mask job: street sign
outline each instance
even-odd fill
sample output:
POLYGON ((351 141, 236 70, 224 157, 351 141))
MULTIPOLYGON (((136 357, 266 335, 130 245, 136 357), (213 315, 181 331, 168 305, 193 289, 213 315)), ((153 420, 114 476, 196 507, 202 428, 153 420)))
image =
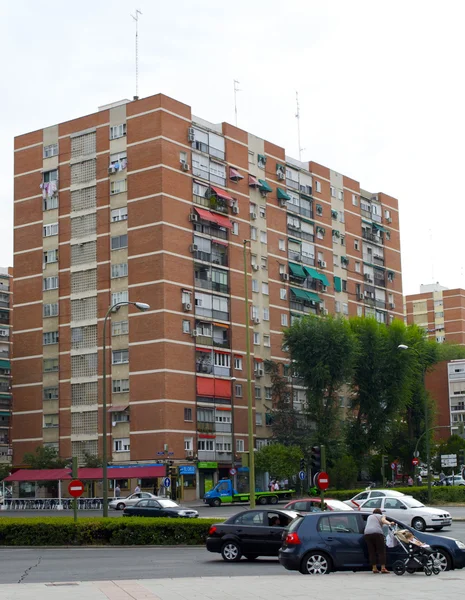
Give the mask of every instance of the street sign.
POLYGON ((418 458, 420 456, 420 452, 417 450, 414 452, 414 456, 418 458))
POLYGON ((329 477, 327 473, 325 472, 321 472, 317 475, 317 479, 316 477, 318 487, 322 490, 326 490, 329 486, 329 477))
POLYGON ((157 454, 158 456, 162 456, 166 453, 162 451, 158 451, 157 454))
POLYGON ((412 459, 412 463, 415 467, 416 466, 419 464, 419 459, 415 457, 415 458, 412 459))
POLYGON ((391 468, 394 472, 396 470, 397 464, 393 462, 392 464, 391 462, 391 468))
POLYGON ((237 470, 235 468, 231 468, 229 471, 229 474, 233 476, 237 473, 237 470))
POLYGON ((168 452, 168 455, 172 456, 173 454, 174 456, 174 452, 168 452))
POLYGON ((441 455, 441 467, 456 467, 457 465, 457 455, 455 454, 449 454, 447 455, 441 455))
POLYGON ((83 494, 84 490, 84 485, 81 481, 77 480, 73 480, 69 483, 68 487, 68 491, 70 495, 74 498, 78 498, 83 494))
POLYGON ((303 481, 305 479, 306 475, 305 471, 300 471, 299 474, 299 479, 303 481))
POLYGON ((169 488, 171 485, 171 479, 169 477, 165 477, 163 481, 163 485, 165 488, 169 488))

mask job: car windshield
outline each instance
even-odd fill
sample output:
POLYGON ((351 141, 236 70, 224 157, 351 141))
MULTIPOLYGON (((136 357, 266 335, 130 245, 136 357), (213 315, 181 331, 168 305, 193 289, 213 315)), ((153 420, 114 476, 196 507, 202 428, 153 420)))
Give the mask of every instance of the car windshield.
POLYGON ((413 498, 403 498, 402 501, 410 508, 420 508, 425 506, 425 505, 413 498))
POLYGON ((178 508, 179 506, 178 504, 171 500, 158 500, 159 504, 164 508, 167 508, 174 507, 178 508))
POLYGON ((327 502, 328 506, 329 506, 335 510, 339 510, 344 511, 350 510, 350 506, 349 508, 344 502, 337 500, 328 500, 327 502))

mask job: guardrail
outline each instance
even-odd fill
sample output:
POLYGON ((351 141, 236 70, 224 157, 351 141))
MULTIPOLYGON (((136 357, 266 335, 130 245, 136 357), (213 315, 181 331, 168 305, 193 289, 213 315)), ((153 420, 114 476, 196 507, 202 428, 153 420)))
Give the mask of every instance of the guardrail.
MULTIPOLYGON (((1 508, 3 510, 13 511, 32 510, 71 510, 73 507, 73 499, 71 498, 42 498, 6 498, 1 508)), ((103 506, 103 498, 78 498, 78 510, 101 510, 103 506)), ((109 498, 110 503, 114 498, 109 498)))

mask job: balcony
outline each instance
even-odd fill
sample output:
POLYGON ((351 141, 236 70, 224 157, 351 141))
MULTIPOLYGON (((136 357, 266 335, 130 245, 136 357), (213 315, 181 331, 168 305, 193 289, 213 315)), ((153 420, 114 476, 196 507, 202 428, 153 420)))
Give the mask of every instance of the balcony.
POLYGON ((458 381, 459 380, 465 380, 465 371, 463 372, 457 372, 459 373, 451 372, 449 374, 449 379, 452 380, 458 381))
POLYGON ((230 368, 228 367, 217 366, 205 361, 200 361, 196 360, 196 372, 203 374, 211 374, 220 377, 230 377, 230 368))
POLYGON ((203 450, 198 450, 198 460, 202 462, 216 461, 217 457, 215 451, 203 450))
POLYGON ((288 178, 286 178, 286 186, 289 188, 294 189, 298 191, 300 190, 299 182, 288 178))
POLYGON ((224 452, 220 451, 216 453, 218 462, 231 462, 232 460, 232 453, 230 452, 224 452))
POLYGON ((224 214, 228 214, 228 205, 226 201, 213 195, 209 197, 200 196, 193 194, 193 202, 202 206, 209 210, 213 210, 224 214))
POLYGON ((382 216, 377 214, 373 213, 371 215, 372 220, 376 222, 381 223, 382 221, 382 216))
POLYGON ((287 210, 308 218, 313 218, 313 208, 311 204, 309 202, 310 206, 309 207, 301 206, 302 205, 297 206, 291 202, 287 202, 286 205, 287 210))
POLYGON ((208 154, 213 157, 223 160, 225 159, 225 152, 213 147, 206 144, 197 140, 192 143, 192 148, 201 152, 208 154))
POLYGON ((375 271, 374 278, 374 284, 377 286, 385 287, 386 286, 385 277, 384 275, 377 275, 377 273, 375 271))
POLYGON ((196 276, 195 281, 195 286, 200 288, 214 291, 226 294, 229 292, 229 287, 225 284, 213 281, 210 279, 202 277, 198 278, 196 276))
POLYGON ((227 230, 223 228, 218 227, 210 223, 194 222, 194 231, 206 235, 221 239, 227 239, 227 230))
POLYGON ((362 238, 368 241, 369 241, 382 245, 384 244, 384 239, 381 235, 377 235, 374 233, 364 228, 362 230, 362 238))
POLYGON ((214 433, 215 429, 215 423, 211 422, 204 422, 198 421, 197 424, 197 431, 201 433, 214 433))
POLYGON ((302 312, 306 314, 312 314, 317 315, 318 311, 316 307, 302 303, 293 301, 290 301, 290 309, 292 310, 296 310, 302 312))
POLYGON ((213 264, 217 264, 223 266, 228 266, 227 253, 223 253, 215 252, 209 253, 201 251, 194 251, 193 255, 195 259, 200 260, 205 262, 209 262, 213 264))
POLYGON ((315 238, 314 234, 313 234, 306 232, 301 231, 301 229, 297 229, 293 227, 288 225, 287 231, 288 235, 295 238, 299 238, 306 241, 313 242, 315 238))
POLYGON ((231 433, 232 429, 232 424, 230 423, 215 423, 215 432, 218 433, 231 433))
POLYGON ((372 262, 373 260, 373 264, 380 266, 384 266, 384 257, 377 255, 373 255, 372 262))
POLYGON ((198 317, 204 317, 212 319, 223 321, 229 321, 229 312, 222 311, 211 309, 213 308, 208 308, 196 306, 195 309, 195 315, 198 317))

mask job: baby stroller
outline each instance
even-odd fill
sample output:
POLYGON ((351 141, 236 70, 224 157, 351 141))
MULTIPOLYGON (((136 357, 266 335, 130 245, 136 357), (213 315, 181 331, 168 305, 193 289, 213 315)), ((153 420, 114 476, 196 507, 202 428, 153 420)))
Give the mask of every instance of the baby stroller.
POLYGON ((430 546, 425 545, 421 546, 416 544, 417 541, 407 529, 393 531, 393 535, 405 552, 406 557, 395 561, 392 566, 393 572, 399 576, 403 575, 406 571, 412 574, 421 568, 427 576, 440 574, 441 569, 432 555, 432 550, 430 546))

